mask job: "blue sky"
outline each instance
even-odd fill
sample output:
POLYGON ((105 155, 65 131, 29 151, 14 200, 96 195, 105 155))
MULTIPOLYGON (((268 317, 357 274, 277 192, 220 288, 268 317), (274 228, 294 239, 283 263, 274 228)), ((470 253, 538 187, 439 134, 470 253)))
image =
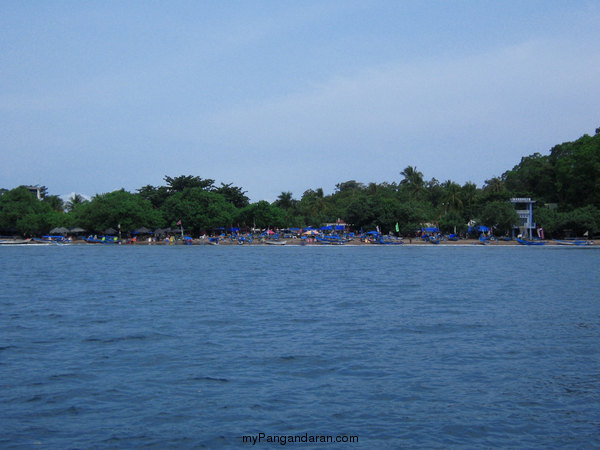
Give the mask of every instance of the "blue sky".
POLYGON ((145 185, 162 185, 164 176, 192 175, 241 186, 252 200, 274 200, 281 191, 291 191, 296 199, 306 190, 322 187, 329 194, 338 183, 352 179, 365 183, 401 180, 400 172, 408 165, 416 166, 427 179, 482 183, 519 163, 521 157, 536 152, 547 154, 553 145, 593 133, 600 124, 600 1, 542 1, 508 2, 476 1, 272 1, 127 1, 34 1, 4 2, 0 16, 0 147, 2 151, 0 187, 13 188, 22 184, 43 184, 51 194, 63 195, 73 192, 91 195, 123 188, 132 192, 145 185))

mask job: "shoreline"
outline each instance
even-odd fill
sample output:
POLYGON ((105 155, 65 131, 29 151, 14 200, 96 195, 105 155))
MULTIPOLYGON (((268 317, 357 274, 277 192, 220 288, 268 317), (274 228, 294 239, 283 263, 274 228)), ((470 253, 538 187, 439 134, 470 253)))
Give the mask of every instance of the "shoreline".
MULTIPOLYGON (((204 239, 192 239, 191 244, 185 244, 179 240, 173 244, 169 244, 163 241, 155 242, 150 242, 143 240, 121 244, 115 243, 90 243, 83 240, 76 240, 69 242, 37 241, 22 239, 5 239, 0 241, 0 246, 4 246, 25 245, 29 246, 68 245, 89 246, 104 245, 114 246, 112 245, 128 246, 183 246, 187 245, 196 246, 238 246, 242 247, 253 246, 275 247, 279 246, 326 247, 337 247, 341 246, 362 247, 398 247, 411 246, 423 247, 421 246, 468 247, 476 246, 485 247, 516 246, 526 246, 514 241, 486 241, 485 244, 477 239, 462 239, 458 241, 443 241, 438 244, 434 244, 418 239, 412 239, 402 240, 403 244, 380 244, 356 240, 340 245, 331 245, 319 243, 307 243, 301 239, 284 239, 279 241, 263 242, 259 241, 239 243, 228 239, 221 240, 218 244, 212 243, 204 239)), ((545 245, 542 247, 595 247, 595 242, 590 240, 591 244, 589 245, 578 246, 574 244, 563 244, 550 240, 544 240, 545 245)))

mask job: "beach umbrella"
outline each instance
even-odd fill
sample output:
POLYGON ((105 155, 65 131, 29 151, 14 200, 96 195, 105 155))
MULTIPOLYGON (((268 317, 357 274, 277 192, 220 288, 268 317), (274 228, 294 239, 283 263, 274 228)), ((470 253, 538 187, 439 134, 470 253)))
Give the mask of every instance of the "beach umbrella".
POLYGON ((62 227, 56 227, 51 230, 50 231, 51 234, 65 234, 69 232, 70 231, 66 228, 62 227))
POLYGON ((305 235, 318 235, 319 233, 319 231, 317 230, 309 230, 302 233, 305 235))
POLYGON ((86 231, 86 230, 80 227, 73 227, 75 228, 71 228, 70 231, 72 233, 81 233, 86 231))
POLYGON ((105 230, 104 230, 103 234, 108 235, 114 235, 116 232, 117 231, 113 228, 109 228, 105 230))
POLYGON ((145 227, 141 227, 133 232, 135 234, 151 234, 152 232, 153 231, 145 227))

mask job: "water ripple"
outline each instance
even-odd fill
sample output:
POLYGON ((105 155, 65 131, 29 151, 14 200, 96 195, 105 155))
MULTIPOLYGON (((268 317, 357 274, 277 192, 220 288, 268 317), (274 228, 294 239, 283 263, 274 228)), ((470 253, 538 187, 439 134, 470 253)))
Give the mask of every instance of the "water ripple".
POLYGON ((600 407, 600 305, 596 300, 600 279, 592 268, 600 266, 600 252, 549 251, 520 248, 254 248, 74 247, 63 248, 3 249, 0 277, 3 287, 0 343, 2 448, 81 448, 98 447, 241 448, 241 436, 260 433, 359 435, 359 448, 446 448, 450 447, 565 448, 600 447, 598 411, 600 407), (36 283, 22 283, 23 268, 36 283))

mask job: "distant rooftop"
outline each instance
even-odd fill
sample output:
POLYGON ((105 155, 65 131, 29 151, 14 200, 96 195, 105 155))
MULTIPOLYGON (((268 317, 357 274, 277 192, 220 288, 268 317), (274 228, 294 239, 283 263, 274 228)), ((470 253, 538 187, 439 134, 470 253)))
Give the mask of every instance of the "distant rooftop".
POLYGON ((518 198, 512 198, 509 200, 513 203, 535 203, 536 201, 529 198, 520 197, 518 198))
POLYGON ((39 186, 25 186, 26 190, 27 189, 36 196, 38 200, 41 200, 41 187, 39 186))

